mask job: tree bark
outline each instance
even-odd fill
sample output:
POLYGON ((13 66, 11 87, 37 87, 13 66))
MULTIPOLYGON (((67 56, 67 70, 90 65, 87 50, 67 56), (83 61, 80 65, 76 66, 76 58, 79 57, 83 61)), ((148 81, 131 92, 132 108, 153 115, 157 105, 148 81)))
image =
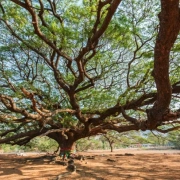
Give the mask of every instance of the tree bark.
POLYGON ((112 153, 113 151, 113 143, 109 143, 111 151, 112 153))
POLYGON ((63 160, 64 160, 67 155, 67 158, 69 158, 70 154, 74 147, 75 143, 75 141, 78 139, 75 139, 75 135, 72 133, 62 134, 62 131, 61 133, 59 132, 55 132, 48 134, 48 138, 49 137, 53 139, 59 144, 60 150, 60 156, 62 156, 63 160))
POLYGON ((163 117, 168 109, 170 104, 171 100, 172 89, 169 77, 169 59, 171 48, 172 48, 174 43, 177 38, 179 31, 180 24, 179 7, 179 0, 161 0, 161 11, 159 15, 160 25, 159 32, 156 41, 156 43, 154 51, 154 69, 152 74, 154 77, 157 90, 157 99, 153 107, 149 112, 148 110, 148 121, 147 125, 149 129, 153 129, 157 127, 156 126, 161 124, 163 120, 163 117))
POLYGON ((63 162, 67 156, 68 159, 69 158, 72 152, 74 145, 75 142, 71 140, 64 139, 61 143, 60 146, 60 156, 62 156, 63 162))

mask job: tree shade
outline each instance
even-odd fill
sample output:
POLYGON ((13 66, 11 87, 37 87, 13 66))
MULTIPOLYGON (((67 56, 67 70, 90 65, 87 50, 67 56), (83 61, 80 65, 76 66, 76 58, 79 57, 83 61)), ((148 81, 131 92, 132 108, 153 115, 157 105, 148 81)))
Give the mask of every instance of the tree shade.
POLYGON ((46 135, 57 141, 62 148, 70 148, 76 140, 95 135, 105 133, 110 130, 114 130, 120 133, 133 130, 156 130, 164 133, 170 131, 179 129, 179 118, 180 114, 178 106, 180 89, 179 51, 180 43, 178 37, 180 22, 179 0, 159 0, 150 1, 130 0, 126 1, 120 0, 94 0, 88 1, 46 0, 8 0, 0 2, 0 29, 1 33, 0 54, 0 129, 1 133, 0 143, 5 143, 22 145, 27 143, 35 136, 46 135))

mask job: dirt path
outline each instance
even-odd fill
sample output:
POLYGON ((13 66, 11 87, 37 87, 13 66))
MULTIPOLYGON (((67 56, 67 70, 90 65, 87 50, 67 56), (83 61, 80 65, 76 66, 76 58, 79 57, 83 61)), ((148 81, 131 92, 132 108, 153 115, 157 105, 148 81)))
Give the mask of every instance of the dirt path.
MULTIPOLYGON (((92 151, 81 153, 79 154, 83 154, 87 157, 85 161, 74 160, 77 167, 77 172, 67 177, 61 179, 68 180, 128 180, 180 180, 180 151, 155 151, 149 150, 145 151, 139 150, 121 150, 110 153, 106 151, 92 151)), ((60 161, 52 162, 52 157, 48 156, 36 155, 32 155, 21 156, 0 154, 0 179, 4 180, 55 180, 59 174, 62 174, 66 172, 66 166, 60 165, 60 161)))

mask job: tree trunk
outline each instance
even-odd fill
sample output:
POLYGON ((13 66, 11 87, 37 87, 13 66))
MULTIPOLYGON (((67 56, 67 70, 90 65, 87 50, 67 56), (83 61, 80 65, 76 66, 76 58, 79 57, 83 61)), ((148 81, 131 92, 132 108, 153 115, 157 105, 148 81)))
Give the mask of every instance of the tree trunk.
POLYGON ((162 123, 164 115, 169 112, 168 111, 169 105, 171 101, 172 88, 171 85, 169 77, 169 57, 172 46, 173 47, 174 43, 177 38, 179 32, 180 26, 179 4, 179 0, 161 0, 161 11, 159 14, 160 26, 156 42, 154 53, 154 69, 152 74, 154 77, 157 89, 157 99, 152 109, 151 108, 148 114, 148 122, 147 124, 149 129, 154 129, 159 125, 162 123))
POLYGON ((70 158, 70 156, 72 152, 73 151, 75 146, 75 142, 70 139, 64 139, 60 142, 59 147, 60 145, 60 155, 64 161, 65 159, 66 158, 70 158))
POLYGON ((61 133, 57 132, 52 133, 48 134, 48 138, 49 137, 53 139, 59 144, 60 150, 60 156, 62 157, 63 161, 66 157, 69 158, 72 151, 75 147, 75 143, 76 139, 75 140, 74 134, 70 134, 70 132, 67 136, 67 134, 65 135, 61 133))
POLYGON ((111 150, 112 153, 113 151, 113 143, 109 143, 111 150))

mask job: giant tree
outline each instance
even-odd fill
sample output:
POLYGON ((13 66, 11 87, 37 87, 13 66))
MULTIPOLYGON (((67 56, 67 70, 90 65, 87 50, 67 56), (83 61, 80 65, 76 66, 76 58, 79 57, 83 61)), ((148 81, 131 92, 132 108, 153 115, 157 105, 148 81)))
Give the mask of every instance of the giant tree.
POLYGON ((179 50, 180 43, 178 37, 180 22, 179 0, 96 0, 70 1, 64 0, 60 1, 56 0, 1 0, 0 5, 0 29, 1 33, 0 54, 0 126, 1 136, 0 143, 18 144, 22 145, 27 143, 36 136, 45 135, 57 141, 61 148, 70 148, 75 141, 79 139, 113 130, 120 132, 124 132, 132 130, 156 130, 162 132, 167 132, 178 128, 180 114, 177 105, 179 99, 178 95, 180 91, 179 50))

